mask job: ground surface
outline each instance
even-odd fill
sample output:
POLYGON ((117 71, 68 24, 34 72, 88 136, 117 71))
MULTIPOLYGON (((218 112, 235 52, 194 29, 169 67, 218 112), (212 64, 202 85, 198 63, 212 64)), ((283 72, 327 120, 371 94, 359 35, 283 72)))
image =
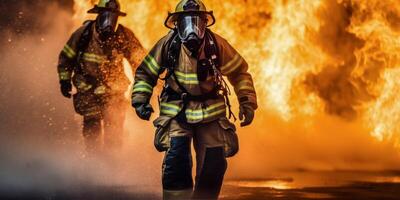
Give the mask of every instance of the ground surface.
MULTIPOLYGON (((221 196, 221 200, 242 200, 263 199, 296 200, 316 199, 347 200, 374 200, 391 199, 395 200, 400 199, 400 174, 396 172, 376 173, 343 172, 327 173, 322 173, 299 172, 279 174, 280 178, 276 178, 255 180, 226 180, 221 196)), ((41 193, 33 191, 27 191, 23 192, 17 191, 7 191, 3 188, 0 199, 39 199, 50 200, 48 199, 61 200, 80 199, 84 200, 96 199, 94 200, 111 199, 161 199, 161 195, 157 188, 153 186, 119 186, 110 187, 92 186, 92 187, 61 191, 62 190, 49 193, 41 193)))

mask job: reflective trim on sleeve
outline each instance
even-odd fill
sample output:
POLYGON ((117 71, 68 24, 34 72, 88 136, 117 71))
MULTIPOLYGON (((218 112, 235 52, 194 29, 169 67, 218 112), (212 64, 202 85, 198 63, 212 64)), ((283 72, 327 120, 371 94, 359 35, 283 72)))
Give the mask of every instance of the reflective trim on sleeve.
POLYGON ((223 74, 227 75, 235 71, 243 62, 243 61, 242 57, 238 54, 236 54, 232 59, 231 61, 230 61, 225 65, 221 67, 221 70, 223 74))
POLYGON ((179 113, 181 109, 182 108, 177 105, 163 102, 160 105, 160 110, 162 114, 170 115, 175 116, 179 113))
POLYGON ((62 80, 71 80, 71 78, 72 74, 69 72, 59 72, 59 79, 62 80))
POLYGON ((62 51, 67 57, 71 59, 75 57, 76 56, 76 52, 67 44, 66 44, 63 49, 62 51))
POLYGON ((253 82, 250 80, 246 80, 248 79, 240 81, 237 85, 236 83, 236 88, 235 88, 237 91, 246 90, 254 91, 253 82))
POLYGON ((160 68, 160 67, 156 61, 153 56, 149 55, 147 55, 144 60, 144 62, 149 70, 151 71, 151 73, 158 76, 159 74, 158 75, 160 68))
POLYGON ((140 92, 144 92, 152 94, 153 91, 153 87, 151 85, 144 81, 139 81, 134 85, 133 89, 133 93, 140 92))

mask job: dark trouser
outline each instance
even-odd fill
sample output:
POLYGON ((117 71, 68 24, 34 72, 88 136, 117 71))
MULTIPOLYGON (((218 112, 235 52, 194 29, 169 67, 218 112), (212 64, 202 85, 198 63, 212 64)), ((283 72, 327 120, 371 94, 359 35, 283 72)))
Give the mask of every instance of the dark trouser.
POLYGON ((213 122, 202 124, 195 124, 181 123, 174 119, 170 123, 168 129, 166 130, 171 138, 170 147, 165 156, 163 166, 163 179, 164 199, 188 199, 192 196, 193 199, 218 199, 224 176, 227 167, 227 163, 224 152, 224 141, 223 134, 226 130, 219 125, 218 120, 213 122), (191 142, 193 138, 197 164, 196 171, 196 181, 193 194, 192 193, 193 188, 192 169, 191 142))
POLYGON ((126 109, 128 108, 128 104, 126 100, 122 98, 114 98, 108 99, 106 104, 102 105, 96 105, 94 101, 92 105, 94 108, 98 108, 101 112, 94 112, 83 114, 84 119, 83 126, 83 134, 85 142, 87 153, 95 153, 102 149, 103 142, 104 140, 104 150, 108 151, 117 150, 122 147, 123 135, 123 129, 126 109), (103 140, 101 137, 104 131, 103 140))

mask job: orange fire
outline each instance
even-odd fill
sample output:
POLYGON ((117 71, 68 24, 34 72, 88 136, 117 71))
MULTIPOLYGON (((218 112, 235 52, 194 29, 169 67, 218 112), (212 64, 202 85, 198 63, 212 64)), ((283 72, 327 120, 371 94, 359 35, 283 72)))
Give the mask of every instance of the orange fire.
MULTIPOLYGON (((218 22, 212 29, 226 38, 239 50, 250 64, 250 70, 255 76, 255 81, 262 113, 274 113, 287 122, 301 118, 311 119, 318 114, 325 113, 338 116, 347 121, 362 120, 365 128, 369 129, 371 135, 381 141, 393 141, 395 145, 400 143, 400 85, 397 79, 400 75, 400 6, 397 0, 281 0, 255 0, 251 1, 235 0, 224 1, 216 0, 204 0, 209 9, 214 10, 218 22)), ((121 19, 121 23, 132 29, 147 49, 168 31, 163 24, 168 11, 173 11, 177 1, 141 0, 121 0, 122 8, 129 16, 121 19)), ((75 0, 75 20, 80 23, 87 17, 86 12, 97 1, 75 0)))

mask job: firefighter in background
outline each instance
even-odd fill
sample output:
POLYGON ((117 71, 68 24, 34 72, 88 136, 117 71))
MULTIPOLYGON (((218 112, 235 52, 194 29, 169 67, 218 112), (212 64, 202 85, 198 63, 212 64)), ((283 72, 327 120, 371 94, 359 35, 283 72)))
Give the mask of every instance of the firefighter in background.
POLYGON ((98 14, 97 18, 92 21, 86 21, 83 26, 73 33, 71 37, 60 54, 59 58, 58 71, 62 95, 71 99, 72 84, 76 87, 77 93, 73 95, 73 99, 74 107, 77 113, 83 116, 83 134, 86 147, 89 153, 99 150, 103 142, 101 139, 102 130, 104 130, 104 144, 106 148, 112 148, 121 146, 122 142, 123 124, 124 122, 126 109, 129 108, 129 103, 124 94, 129 86, 130 82, 124 73, 123 58, 127 59, 132 67, 137 67, 140 63, 145 54, 145 52, 142 46, 131 30, 121 25, 118 25, 118 17, 127 15, 120 11, 120 3, 116 0, 100 0, 98 4, 87 12, 98 14))
POLYGON ((217 199, 219 195, 227 165, 226 158, 236 155, 238 148, 238 140, 235 125, 230 122, 227 116, 227 112, 232 117, 228 95, 230 91, 223 77, 225 75, 233 86, 240 103, 240 114, 241 126, 251 125, 257 105, 257 100, 252 78, 248 72, 248 65, 241 55, 224 39, 207 28, 215 23, 212 11, 207 11, 205 5, 199 0, 183 0, 176 6, 176 11, 168 16, 165 25, 172 30, 156 44, 136 71, 132 97, 132 104, 138 116, 145 120, 149 120, 153 110, 149 102, 158 79, 165 80, 163 91, 160 97, 160 116, 153 122, 157 129, 154 143, 158 151, 166 151, 163 166, 162 176, 163 192, 164 199, 217 199), (193 192, 191 144, 193 138, 197 162, 195 186, 193 192))

